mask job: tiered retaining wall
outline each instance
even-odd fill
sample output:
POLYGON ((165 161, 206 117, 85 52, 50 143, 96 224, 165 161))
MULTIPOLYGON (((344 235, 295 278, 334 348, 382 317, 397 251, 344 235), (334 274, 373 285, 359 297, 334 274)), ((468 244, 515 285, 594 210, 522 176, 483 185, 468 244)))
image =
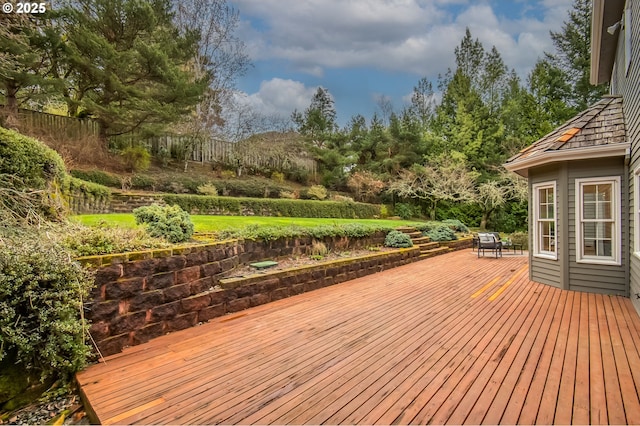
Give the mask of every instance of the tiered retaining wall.
MULTIPOLYGON (((142 343, 168 332, 183 329, 221 315, 261 303, 294 294, 283 287, 303 282, 290 279, 258 285, 249 289, 225 288, 220 279, 224 274, 239 265, 255 261, 310 253, 313 242, 311 238, 277 240, 268 242, 235 240, 221 243, 79 258, 80 263, 96 267, 95 286, 89 306, 88 319, 92 321, 91 332, 103 354, 118 353, 123 347, 142 343)), ((353 278, 360 267, 352 263, 344 263, 339 268, 323 267, 311 274, 314 282, 306 285, 304 291, 336 283, 334 276, 353 278)), ((360 239, 326 238, 322 241, 331 249, 359 248, 380 245, 384 240, 385 234, 381 232, 369 237, 360 239)), ((398 254, 376 253, 372 258, 377 260, 368 273, 402 264, 415 256, 411 249, 398 254)), ((292 292, 300 291, 297 286, 292 292)))

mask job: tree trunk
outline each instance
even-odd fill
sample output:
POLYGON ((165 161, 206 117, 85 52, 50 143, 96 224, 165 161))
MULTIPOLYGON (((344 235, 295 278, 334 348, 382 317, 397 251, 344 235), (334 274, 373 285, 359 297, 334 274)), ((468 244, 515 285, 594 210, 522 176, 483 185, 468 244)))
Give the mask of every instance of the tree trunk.
POLYGON ((493 210, 489 210, 482 213, 480 227, 482 230, 486 230, 487 224, 491 214, 493 210))

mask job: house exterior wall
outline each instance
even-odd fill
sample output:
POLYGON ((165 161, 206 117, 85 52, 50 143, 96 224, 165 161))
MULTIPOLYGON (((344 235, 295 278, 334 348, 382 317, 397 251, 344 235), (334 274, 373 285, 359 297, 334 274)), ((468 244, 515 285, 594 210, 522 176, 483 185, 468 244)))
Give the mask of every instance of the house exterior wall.
POLYGON ((562 189, 567 193, 568 207, 568 258, 564 256, 563 261, 568 261, 568 289, 573 290, 608 294, 627 295, 628 257, 624 248, 629 246, 628 220, 625 214, 628 210, 628 195, 624 161, 623 157, 592 160, 573 161, 568 163, 568 185, 562 189), (599 177, 619 177, 621 184, 619 189, 620 193, 620 207, 621 217, 618 218, 622 240, 617 242, 623 248, 619 265, 606 265, 587 263, 580 263, 576 262, 579 241, 577 241, 576 217, 579 213, 576 197, 576 179, 585 178, 597 178, 599 177))
POLYGON ((631 28, 626 27, 621 31, 619 31, 616 58, 611 81, 611 94, 622 95, 623 99, 627 139, 631 144, 628 180, 628 194, 629 200, 628 217, 630 242, 627 246, 627 256, 630 265, 629 272, 629 294, 636 309, 640 314, 640 300, 636 295, 640 294, 640 257, 634 254, 634 243, 635 227, 633 217, 640 204, 640 200, 635 200, 635 177, 634 170, 640 167, 640 95, 640 63, 640 2, 627 0, 626 8, 631 8, 631 28), (631 44, 631 57, 628 70, 626 70, 626 49, 625 42, 628 38, 625 32, 630 32, 631 44))
POLYGON ((606 177, 619 177, 621 181, 620 192, 621 216, 618 220, 622 231, 620 244, 623 248, 629 245, 628 221, 626 213, 628 209, 628 191, 625 177, 627 169, 623 157, 591 160, 560 162, 529 169, 529 183, 530 195, 529 224, 530 245, 529 249, 530 276, 531 280, 563 289, 622 295, 628 295, 629 260, 624 249, 622 253, 620 265, 606 265, 577 262, 576 219, 576 179, 606 177), (532 243, 535 237, 533 212, 536 207, 533 202, 533 185, 547 182, 556 182, 556 216, 557 224, 556 233, 557 259, 554 260, 535 256, 532 243))
POLYGON ((566 283, 564 269, 566 253, 566 239, 562 238, 563 233, 566 227, 566 221, 562 221, 561 213, 566 210, 566 180, 562 176, 567 174, 561 172, 567 166, 564 164, 554 164, 530 169, 528 177, 529 191, 530 196, 529 205, 529 248, 530 280, 560 288, 565 288, 566 283), (557 259, 553 260, 534 256, 533 243, 535 222, 534 224, 533 210, 536 208, 533 204, 533 184, 556 181, 556 192, 555 196, 556 202, 557 225, 556 234, 557 259))

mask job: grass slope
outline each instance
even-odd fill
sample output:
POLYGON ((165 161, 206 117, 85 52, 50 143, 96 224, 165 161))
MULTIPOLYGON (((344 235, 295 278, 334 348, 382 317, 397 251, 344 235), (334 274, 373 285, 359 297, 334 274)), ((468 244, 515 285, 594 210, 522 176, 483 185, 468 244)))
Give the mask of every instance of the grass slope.
MULTIPOLYGON (((353 223, 396 227, 400 226, 413 225, 420 222, 415 221, 378 219, 352 219, 318 218, 273 217, 253 216, 226 216, 192 215, 191 218, 194 224, 196 232, 215 232, 227 229, 238 229, 253 225, 262 226, 287 226, 294 225, 302 227, 312 227, 324 225, 337 225, 353 223)), ((94 214, 73 216, 72 220, 90 226, 105 225, 126 228, 137 228, 133 214, 94 214)))

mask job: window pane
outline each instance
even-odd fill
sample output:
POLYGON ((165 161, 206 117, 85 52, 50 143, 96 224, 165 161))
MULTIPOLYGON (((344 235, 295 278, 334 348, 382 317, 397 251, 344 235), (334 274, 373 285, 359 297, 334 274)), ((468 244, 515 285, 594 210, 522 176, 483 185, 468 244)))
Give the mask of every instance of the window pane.
POLYGON ((599 202, 597 205, 597 218, 600 219, 611 219, 612 217, 612 211, 611 213, 612 207, 612 203, 609 201, 605 201, 603 202, 599 202))
POLYGON ((548 188, 547 191, 547 193, 546 202, 552 204, 554 203, 554 192, 552 188, 548 188))
POLYGON ((611 257, 612 255, 613 231, 614 223, 591 222, 593 223, 583 223, 583 254, 587 256, 594 256, 611 257))
POLYGON ((597 236, 597 230, 596 232, 597 223, 589 222, 591 223, 584 223, 583 226, 583 235, 585 239, 595 239, 597 236))
POLYGON ((542 219, 547 219, 548 217, 547 206, 543 204, 541 204, 539 210, 539 218, 542 219))
POLYGON ((598 196, 598 200, 601 201, 611 201, 612 191, 612 185, 610 184, 600 184, 598 185, 597 186, 598 196))
POLYGON ((597 256, 611 257, 612 255, 612 244, 611 240, 599 240, 597 243, 597 256))
POLYGON ((585 202, 583 205, 583 215, 584 219, 596 219, 596 204, 593 202, 585 202))
POLYGON ((539 231, 540 245, 539 249, 541 251, 554 252, 555 230, 555 222, 540 222, 539 231))
POLYGON ((584 185, 583 188, 583 201, 586 202, 592 201, 590 202, 596 201, 596 185, 584 185))
POLYGON ((547 217, 550 218, 554 218, 554 206, 553 204, 549 204, 548 207, 548 213, 547 217))

